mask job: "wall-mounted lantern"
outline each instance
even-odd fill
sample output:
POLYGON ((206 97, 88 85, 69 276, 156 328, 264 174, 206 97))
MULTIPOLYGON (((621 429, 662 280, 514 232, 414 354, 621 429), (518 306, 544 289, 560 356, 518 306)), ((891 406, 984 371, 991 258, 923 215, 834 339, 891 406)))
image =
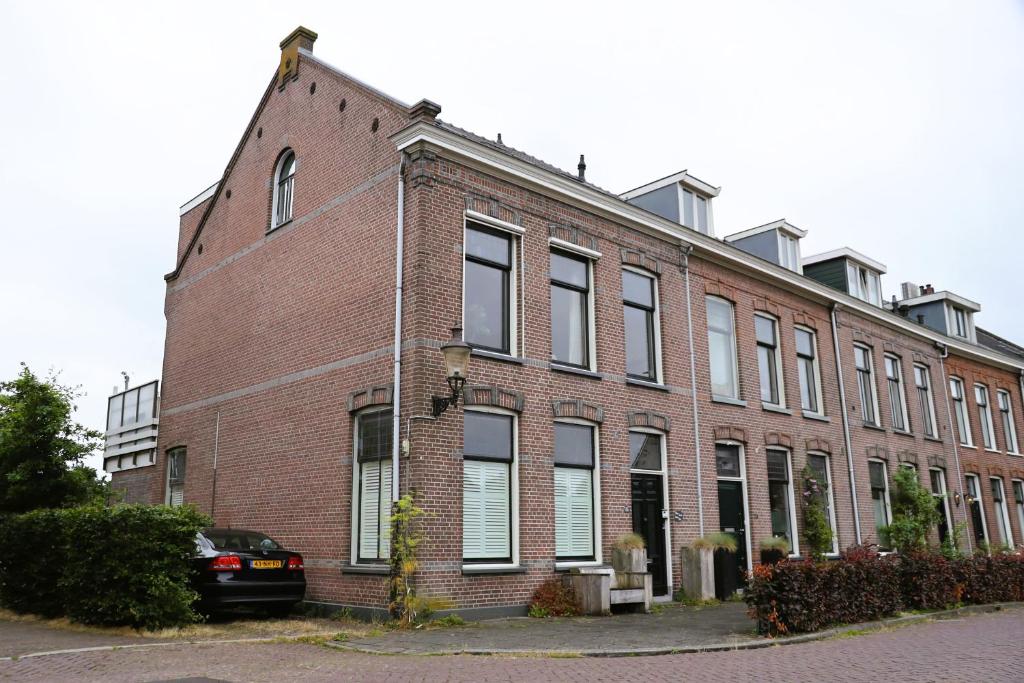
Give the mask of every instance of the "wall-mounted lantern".
POLYGON ((436 419, 450 407, 456 407, 466 381, 471 348, 462 338, 462 327, 452 327, 452 338, 444 345, 440 347, 444 360, 447 381, 450 391, 450 396, 432 396, 432 414, 436 419))

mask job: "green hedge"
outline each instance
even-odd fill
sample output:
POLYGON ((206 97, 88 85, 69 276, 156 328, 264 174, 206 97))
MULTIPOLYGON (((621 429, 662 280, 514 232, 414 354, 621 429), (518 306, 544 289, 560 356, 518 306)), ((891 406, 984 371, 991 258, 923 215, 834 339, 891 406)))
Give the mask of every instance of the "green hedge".
POLYGON ((981 604, 1024 600, 1024 554, 1002 554, 949 560, 938 554, 920 553, 883 556, 864 548, 853 548, 837 561, 821 562, 804 561, 755 566, 744 597, 761 632, 771 635, 816 631, 833 625, 869 621, 895 615, 908 609, 942 609, 964 604, 981 604))
POLYGON ((210 521, 190 507, 119 505, 111 507, 90 506, 58 510, 42 510, 0 519, 0 542, 5 550, 0 558, 0 603, 14 611, 51 617, 65 615, 77 622, 102 625, 126 625, 138 628, 154 629, 194 622, 198 617, 191 607, 196 597, 190 586, 190 557, 195 553, 195 533, 210 521))

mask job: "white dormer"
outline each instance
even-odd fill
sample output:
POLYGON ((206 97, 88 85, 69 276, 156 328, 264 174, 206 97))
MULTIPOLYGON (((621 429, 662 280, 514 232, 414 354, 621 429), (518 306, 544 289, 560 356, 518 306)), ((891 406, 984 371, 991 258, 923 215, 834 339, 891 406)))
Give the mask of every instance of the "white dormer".
POLYGON ((804 258, 802 262, 805 275, 876 306, 882 307, 881 275, 887 272, 886 266, 852 249, 844 247, 836 250, 804 258))
POLYGON ((797 273, 803 273, 799 242, 807 233, 783 219, 782 219, 725 237, 725 241, 746 252, 772 262, 797 273))
POLYGON ((677 173, 647 184, 624 193, 620 197, 626 201, 689 228, 714 237, 714 222, 712 206, 712 199, 718 196, 721 188, 715 187, 691 175, 684 170, 677 173))

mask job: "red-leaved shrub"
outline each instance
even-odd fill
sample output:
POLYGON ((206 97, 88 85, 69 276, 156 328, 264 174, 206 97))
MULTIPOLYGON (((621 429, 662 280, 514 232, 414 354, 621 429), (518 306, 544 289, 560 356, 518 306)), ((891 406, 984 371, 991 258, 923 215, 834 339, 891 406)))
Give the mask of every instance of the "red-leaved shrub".
POLYGON ((559 616, 578 616, 581 612, 580 602, 574 589, 562 581, 558 576, 548 580, 541 584, 534 593, 529 606, 529 614, 536 617, 559 616))

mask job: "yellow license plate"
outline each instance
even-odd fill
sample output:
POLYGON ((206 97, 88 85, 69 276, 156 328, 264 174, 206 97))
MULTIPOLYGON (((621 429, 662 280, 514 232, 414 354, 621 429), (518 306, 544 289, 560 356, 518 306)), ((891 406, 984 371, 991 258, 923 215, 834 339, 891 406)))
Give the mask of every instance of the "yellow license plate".
POLYGON ((283 564, 281 560, 251 560, 251 567, 254 569, 277 569, 281 568, 283 564))

